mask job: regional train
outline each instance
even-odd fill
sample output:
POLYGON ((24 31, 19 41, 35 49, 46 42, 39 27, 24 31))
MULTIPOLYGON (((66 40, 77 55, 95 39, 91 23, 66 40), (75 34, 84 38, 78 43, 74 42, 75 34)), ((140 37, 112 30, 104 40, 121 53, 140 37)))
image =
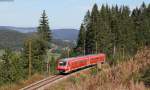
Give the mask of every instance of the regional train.
POLYGON ((60 73, 68 73, 84 67, 95 65, 99 63, 104 63, 106 58, 106 55, 102 53, 99 54, 91 55, 90 55, 75 57, 62 59, 58 60, 57 69, 60 73))

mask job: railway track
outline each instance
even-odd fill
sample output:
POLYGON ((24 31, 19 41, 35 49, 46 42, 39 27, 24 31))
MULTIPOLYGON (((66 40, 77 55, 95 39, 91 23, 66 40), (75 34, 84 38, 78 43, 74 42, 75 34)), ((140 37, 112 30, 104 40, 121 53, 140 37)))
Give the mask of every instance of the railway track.
POLYGON ((92 66, 81 70, 79 70, 67 75, 56 75, 49 77, 46 78, 37 82, 25 87, 19 90, 43 90, 47 87, 54 83, 60 81, 58 80, 62 80, 71 76, 76 75, 76 74, 90 69, 91 67, 92 69, 92 66))
POLYGON ((64 75, 56 75, 52 76, 37 82, 30 85, 19 90, 37 90, 42 87, 46 85, 56 81, 64 77, 64 75))

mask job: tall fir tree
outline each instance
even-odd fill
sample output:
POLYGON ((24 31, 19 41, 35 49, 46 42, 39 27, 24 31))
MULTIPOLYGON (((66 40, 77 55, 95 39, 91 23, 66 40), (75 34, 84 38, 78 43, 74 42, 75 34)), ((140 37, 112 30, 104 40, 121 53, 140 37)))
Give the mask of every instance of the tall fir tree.
POLYGON ((29 64, 29 56, 31 59, 31 68, 30 68, 32 72, 30 73, 32 74, 37 73, 41 73, 43 74, 46 68, 45 66, 46 62, 45 59, 46 51, 47 47, 45 41, 41 40, 37 37, 33 37, 25 40, 23 49, 22 56, 24 64, 23 63, 23 68, 26 69, 26 73, 28 76, 29 64))
POLYGON ((88 10, 85 16, 84 15, 83 25, 85 29, 86 32, 88 27, 89 27, 90 21, 90 11, 88 10))
POLYGON ((113 39, 109 37, 111 37, 111 32, 110 25, 109 20, 110 22, 109 18, 110 20, 110 15, 108 14, 111 14, 108 6, 106 5, 105 7, 103 4, 99 13, 99 17, 98 28, 97 36, 98 35, 97 43, 98 41, 97 45, 98 53, 102 52, 107 53, 110 51, 111 51, 111 47, 112 47, 111 43, 111 39, 113 39))
POLYGON ((81 54, 84 54, 85 48, 85 43, 86 33, 85 28, 83 24, 81 24, 81 25, 78 37, 77 45, 76 49, 77 48, 81 54))
POLYGON ((46 42, 50 43, 52 38, 51 33, 51 31, 49 25, 48 18, 46 14, 45 9, 42 14, 42 16, 40 20, 40 23, 38 29, 38 34, 42 40, 46 41, 46 42))
POLYGON ((96 3, 93 7, 91 14, 90 22, 88 28, 87 26, 86 37, 86 52, 87 54, 96 53, 97 42, 96 42, 98 38, 97 36, 98 28, 98 24, 99 20, 98 19, 99 13, 97 4, 96 3))
POLYGON ((142 33, 141 32, 141 22, 140 18, 141 20, 140 14, 141 16, 141 11, 137 8, 133 10, 131 16, 133 24, 133 29, 135 33, 135 37, 136 47, 138 47, 142 45, 142 41, 141 41, 143 37, 142 33))
POLYGON ((119 13, 116 12, 119 12, 117 7, 116 5, 116 9, 113 5, 110 11, 111 12, 110 15, 111 15, 110 18, 110 25, 112 36, 112 47, 113 45, 112 49, 112 53, 114 57, 117 51, 116 48, 117 50, 118 45, 117 45, 119 37, 119 26, 120 18, 119 13))

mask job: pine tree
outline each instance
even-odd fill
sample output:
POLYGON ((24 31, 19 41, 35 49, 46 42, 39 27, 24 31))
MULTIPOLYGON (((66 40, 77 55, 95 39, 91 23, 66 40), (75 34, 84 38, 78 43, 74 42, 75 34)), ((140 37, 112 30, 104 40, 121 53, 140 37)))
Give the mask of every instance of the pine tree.
POLYGON ((87 30, 87 29, 90 23, 90 13, 89 9, 84 17, 83 24, 83 25, 85 29, 86 32, 87 30))
POLYGON ((38 34, 42 40, 47 41, 49 43, 50 43, 52 38, 51 33, 50 26, 49 28, 48 18, 46 14, 45 9, 42 14, 42 16, 40 20, 40 24, 38 28, 38 34))
POLYGON ((98 47, 97 45, 98 49, 97 47, 98 50, 98 53, 102 52, 105 53, 110 54, 112 45, 111 40, 113 38, 110 38, 111 36, 110 21, 110 14, 111 14, 108 6, 106 5, 105 7, 103 4, 99 13, 99 20, 98 24, 99 22, 98 26, 99 30, 98 28, 98 34, 97 32, 98 36, 98 40, 97 38, 98 45, 97 43, 98 47))
POLYGON ((98 22, 99 20, 98 19, 99 13, 97 4, 95 4, 92 10, 91 15, 89 26, 87 27, 86 36, 86 52, 87 54, 94 53, 95 53, 97 45, 97 42, 96 42, 98 38, 97 39, 98 26, 98 22))
POLYGON ((136 47, 142 47, 146 45, 149 45, 150 44, 150 40, 149 37, 150 39, 149 33, 150 35, 150 28, 149 30, 150 26, 149 20, 150 22, 149 18, 150 14, 149 16, 149 11, 144 2, 143 3, 139 9, 138 8, 134 9, 131 16, 132 16, 132 21, 133 19, 134 25, 135 35, 136 47))
POLYGON ((72 51, 73 56, 79 55, 83 54, 81 55, 85 54, 85 50, 86 40, 86 31, 88 30, 90 23, 90 12, 89 9, 84 17, 83 24, 81 24, 80 31, 78 37, 77 44, 76 48, 72 51))
POLYGON ((84 24, 81 24, 80 31, 78 36, 77 47, 76 47, 79 51, 80 49, 81 54, 84 54, 85 46, 85 36, 86 38, 85 33, 86 35, 85 29, 83 25, 84 24))
POLYGON ((119 43, 118 41, 120 51, 124 54, 124 52, 126 52, 130 53, 128 52, 132 53, 134 50, 134 44, 135 46, 134 39, 135 38, 134 35, 135 37, 134 32, 132 26, 133 26, 132 21, 132 19, 130 17, 130 11, 128 7, 127 6, 123 6, 122 9, 121 18, 120 22, 121 21, 120 29, 119 33, 120 31, 119 43))
POLYGON ((140 19, 141 11, 137 8, 133 10, 132 13, 131 18, 132 16, 132 21, 134 25, 133 24, 133 29, 135 33, 135 37, 136 47, 138 47, 142 45, 142 41, 140 40, 144 37, 143 36, 141 32, 141 19, 140 21, 141 17, 140 19))
POLYGON ((150 14, 149 16, 148 6, 147 8, 144 2, 143 3, 140 8, 141 12, 142 12, 141 17, 141 23, 145 23, 143 24, 141 24, 141 29, 143 33, 143 39, 144 37, 143 44, 145 45, 149 45, 150 43, 150 26, 149 21, 150 23, 149 19, 150 20, 149 18, 150 14))
POLYGON ((120 33, 119 34, 120 30, 121 26, 120 27, 121 23, 121 10, 122 12, 121 7, 119 10, 117 4, 116 7, 112 6, 111 10, 111 14, 110 25, 112 36, 112 48, 113 58, 116 54, 116 52, 118 52, 119 45, 120 33))
POLYGON ((23 66, 24 68, 25 70, 26 68, 26 72, 28 76, 29 64, 29 55, 30 57, 29 52, 30 52, 29 50, 29 44, 31 41, 31 47, 30 45, 31 49, 31 53, 30 53, 31 55, 31 63, 32 69, 31 67, 32 74, 37 73, 43 73, 46 68, 45 66, 46 62, 45 60, 46 50, 47 49, 45 41, 41 40, 38 38, 33 37, 28 39, 24 42, 23 52, 22 53, 23 57, 22 55, 24 62, 23 60, 24 64, 23 66))

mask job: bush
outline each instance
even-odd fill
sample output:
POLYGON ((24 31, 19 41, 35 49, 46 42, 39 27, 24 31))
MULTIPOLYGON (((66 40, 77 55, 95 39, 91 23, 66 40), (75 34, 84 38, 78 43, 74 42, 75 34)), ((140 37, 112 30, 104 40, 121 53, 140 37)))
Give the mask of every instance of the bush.
POLYGON ((54 56, 52 56, 50 62, 50 70, 51 74, 56 74, 57 72, 56 68, 57 64, 56 59, 55 60, 54 56))
POLYGON ((73 76, 69 78, 69 81, 73 83, 73 84, 77 84, 80 80, 81 79, 77 77, 73 77, 73 76))
POLYGON ((5 52, 2 57, 2 62, 0 64, 1 64, 0 67, 0 85, 5 84, 10 84, 14 82, 17 82, 24 77, 22 77, 23 70, 20 64, 20 58, 17 54, 13 52, 9 49, 6 49, 5 52))
POLYGON ((144 72, 142 76, 141 75, 141 80, 145 82, 144 83, 145 85, 150 86, 150 65, 144 72))

